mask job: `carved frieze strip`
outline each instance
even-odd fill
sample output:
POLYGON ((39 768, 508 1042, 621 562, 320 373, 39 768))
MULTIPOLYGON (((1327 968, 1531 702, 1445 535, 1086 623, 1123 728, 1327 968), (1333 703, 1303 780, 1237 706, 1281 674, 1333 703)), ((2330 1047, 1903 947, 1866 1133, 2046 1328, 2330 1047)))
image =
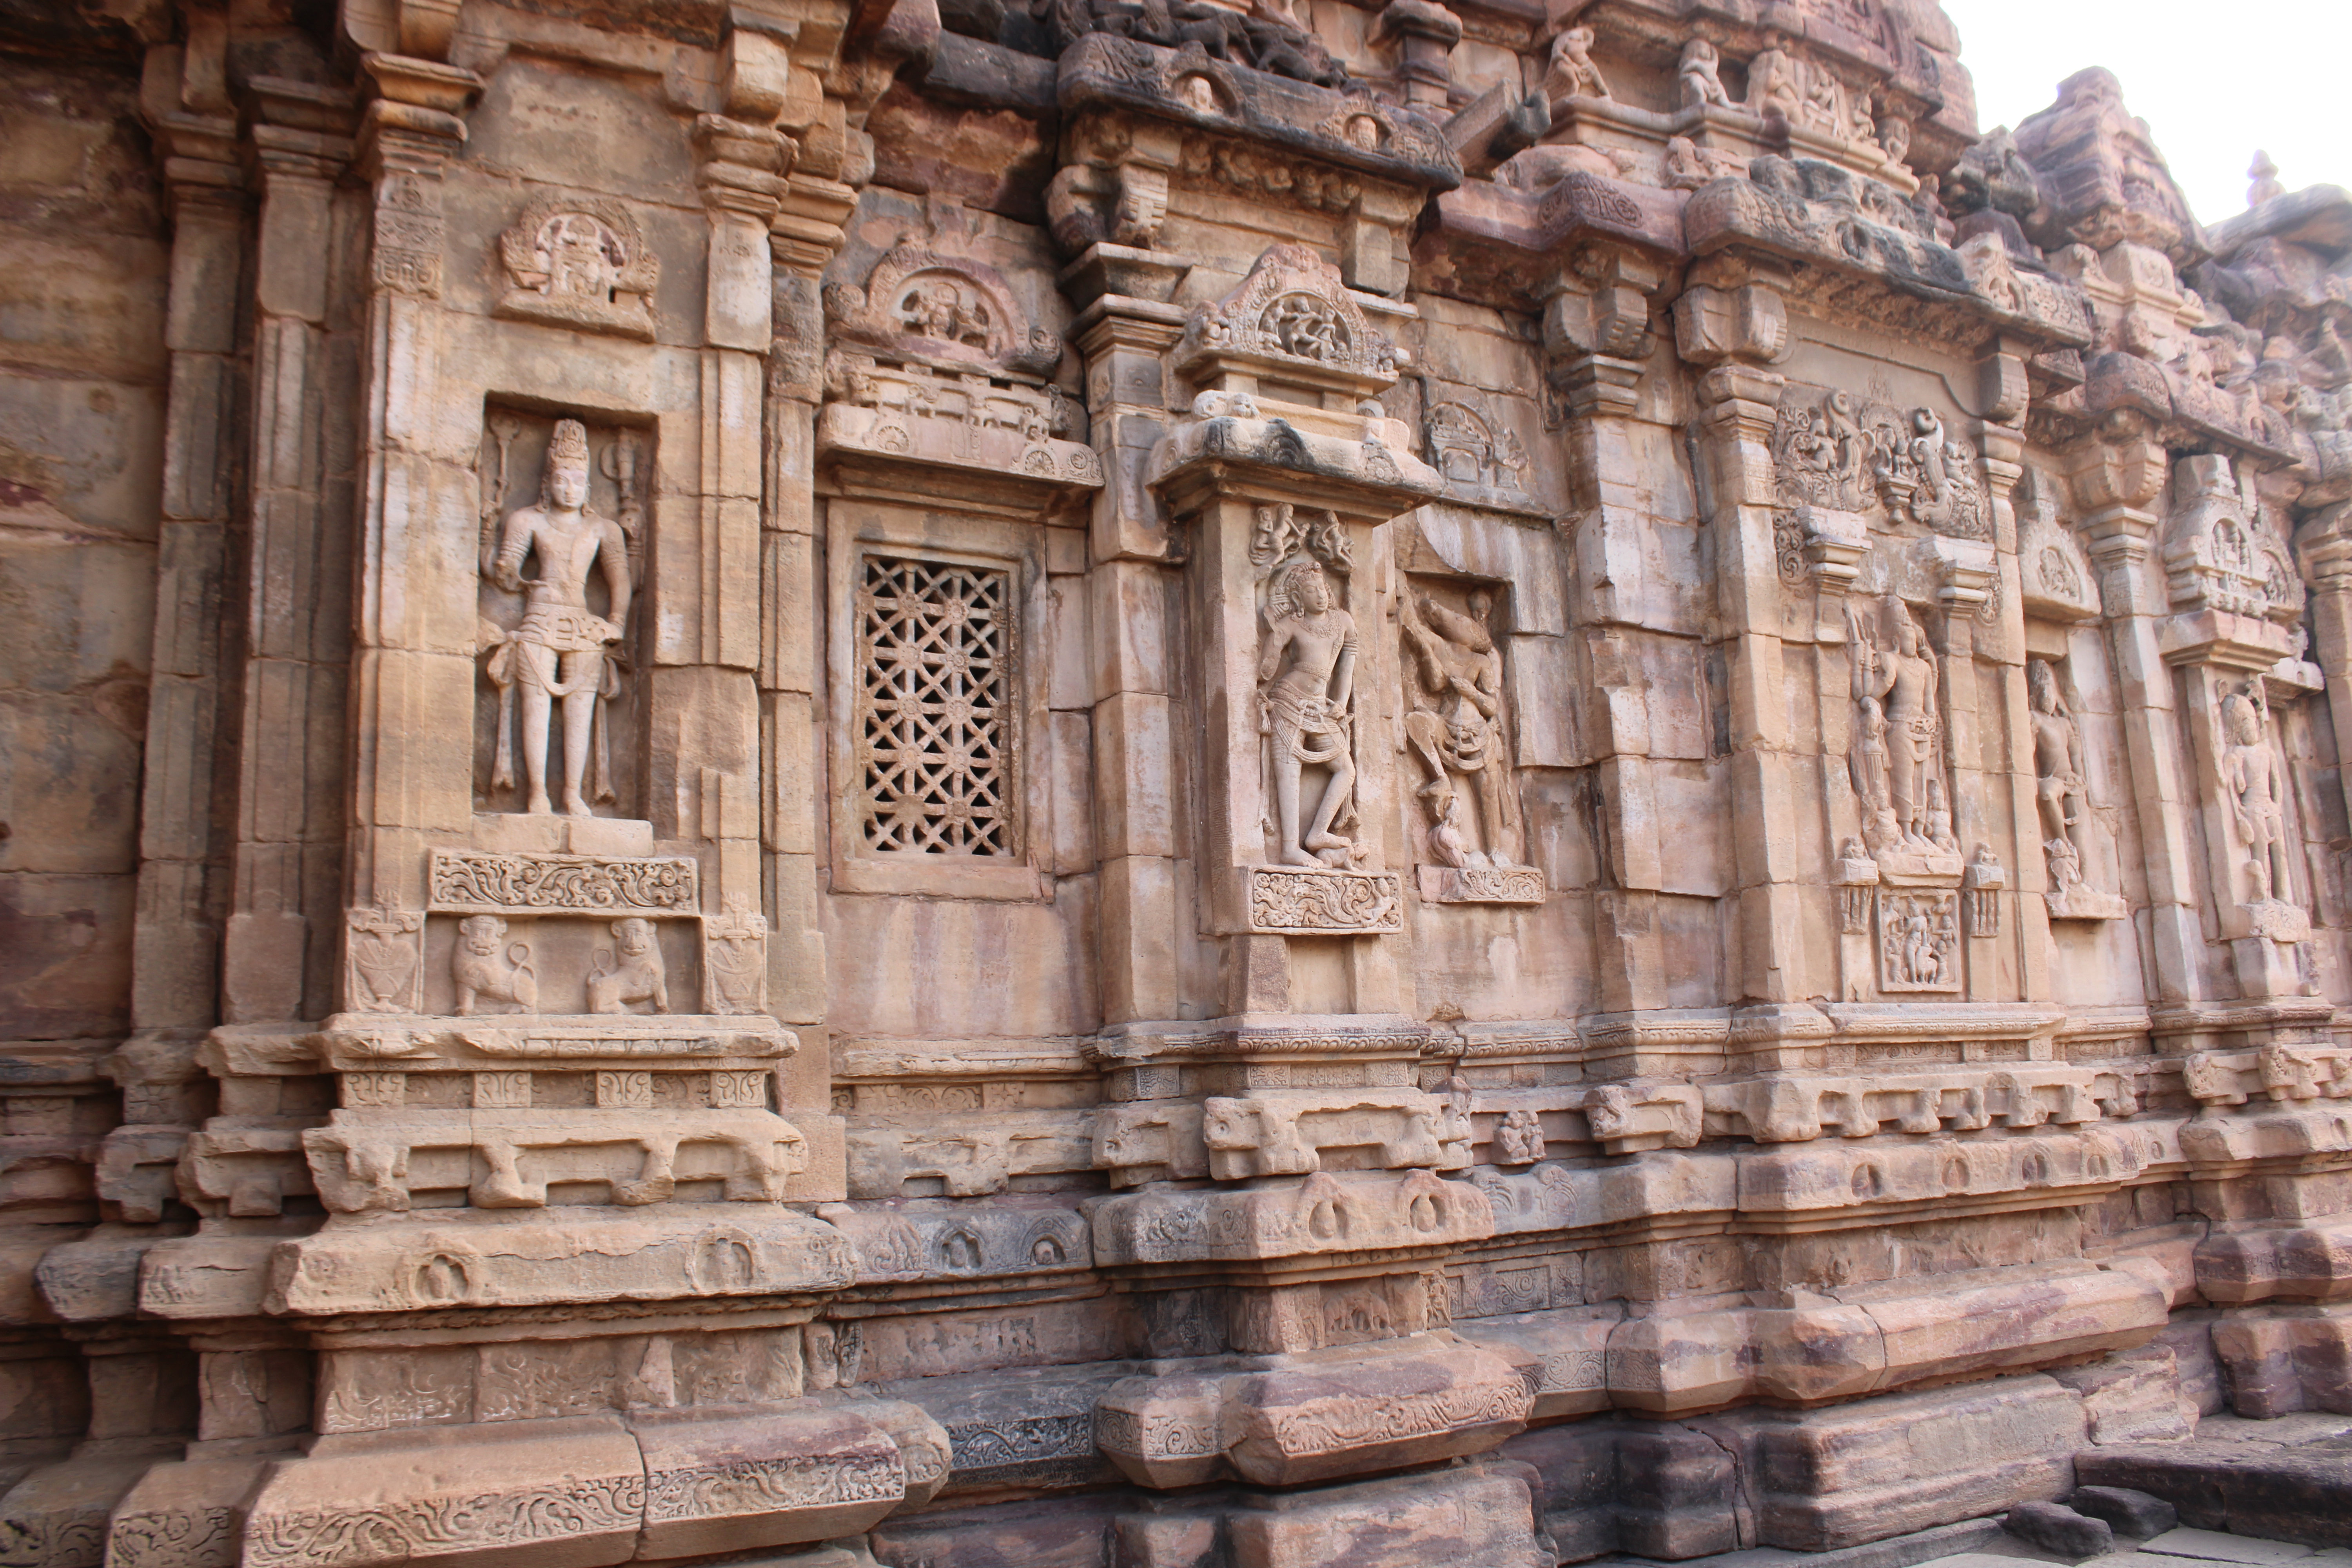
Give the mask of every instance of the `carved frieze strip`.
POLYGON ((1509 905, 1541 905, 1547 895, 1545 878, 1539 869, 1528 867, 1495 868, 1460 868, 1423 865, 1417 868, 1420 895, 1425 903, 1509 905))
POLYGON ((728 1202, 775 1202, 810 1162, 810 1142, 793 1123, 764 1110, 653 1111, 649 1096, 628 1093, 632 1075, 614 1071, 599 1089, 600 1108, 628 1110, 626 1116, 600 1116, 587 1110, 503 1110, 493 1119, 478 1120, 473 1111, 380 1108, 337 1110, 326 1126, 305 1131, 302 1142, 322 1202, 336 1213, 402 1212, 410 1208, 412 1191, 464 1181, 476 1208, 531 1208, 547 1206, 549 1181, 582 1179, 560 1154, 550 1165, 523 1163, 534 1152, 575 1151, 598 1145, 636 1151, 617 1168, 593 1177, 610 1185, 610 1202, 625 1207, 667 1202, 679 1180, 721 1180, 728 1202), (415 1157, 427 1150, 465 1152, 438 1180, 415 1157))
POLYGON ((488 853, 436 847, 432 851, 428 874, 428 908, 434 911, 525 915, 556 913, 686 917, 698 914, 698 863, 690 858, 616 858, 488 853))
POLYGON ((1060 57, 1057 97, 1066 118, 1088 109, 1130 110, 1270 148, 1278 148, 1423 191, 1451 190, 1462 183, 1461 161, 1435 125, 1413 110, 1213 59, 1197 46, 1180 52, 1119 36, 1096 32, 1076 39, 1060 57))
POLYGON ((1981 1134, 1902 1142, 1830 1139, 1739 1151, 1696 1151, 1662 1157, 1643 1180, 1629 1165, 1568 1166, 1548 1160, 1522 1172, 1475 1166, 1468 1179, 1488 1200, 1497 1237, 1601 1230, 1618 1236, 1660 1228, 1675 1235, 1689 1235, 1694 1226, 1772 1226, 1772 1216, 1845 1210, 1866 1205, 1878 1215, 1916 1209, 2063 1204, 2182 1168, 2184 1122, 2179 1119, 2142 1119, 2068 1128, 2044 1125, 2022 1132, 1993 1128, 1981 1134))
POLYGON ((855 1114, 846 1133, 853 1191, 863 1196, 898 1196, 909 1178, 933 1180, 949 1197, 985 1196, 1005 1191, 1013 1177, 1059 1175, 1092 1168, 1091 1112, 1080 1110, 1010 1110, 958 1114, 949 1108, 916 1116, 855 1114))
POLYGON ((1092 1237, 1086 1216, 1071 1209, 1009 1210, 977 1205, 953 1213, 927 1213, 886 1204, 865 1207, 845 1203, 820 1207, 817 1215, 848 1237, 856 1251, 859 1284, 1026 1276, 1089 1268, 1092 1261, 1092 1237))
POLYGON ((1402 1173, 1318 1172, 1297 1184, 1254 1189, 1147 1190, 1109 1199, 1096 1210, 1097 1263, 1107 1266, 1156 1263, 1259 1260, 1292 1257, 1449 1246, 1484 1238, 1492 1232, 1492 1215, 1484 1194, 1465 1183, 1446 1181, 1428 1170, 1402 1173))
POLYGON ((315 1315, 473 1307, 518 1307, 586 1302, 677 1300, 704 1297, 841 1289, 854 1279, 855 1258, 848 1240, 831 1226, 776 1205, 679 1203, 624 1214, 577 1205, 509 1216, 494 1226, 443 1209, 407 1215, 370 1215, 363 1222, 334 1217, 314 1235, 274 1244, 284 1249, 271 1273, 266 1310, 315 1315))
POLYGON ((1087 1058, 1098 1066, 1115 1068, 1151 1063, 1281 1058, 1314 1061, 1332 1058, 1420 1057, 1432 1039, 1428 1026, 1396 1015, 1260 1015, 1249 1014, 1192 1025, 1159 1023, 1117 1026, 1087 1044, 1087 1058))
POLYGON ((2176 1004, 2150 1009, 2150 1030, 2159 1044, 2179 1041, 2182 1037, 2238 1032, 2271 1034, 2293 1030, 2298 1039, 2318 1039, 2341 1020, 2337 1007, 2327 999, 2294 997, 2239 1004, 2176 1004))
POLYGON ((1085 1037, 1042 1037, 1025 1040, 987 1039, 916 1039, 835 1036, 832 1042, 835 1082, 854 1084, 895 1079, 970 1079, 975 1084, 1005 1079, 1082 1076, 1091 1072, 1085 1037))
POLYGON ((1932 237, 1925 218, 1893 187, 1827 163, 1768 156, 1752 162, 1748 180, 1718 179, 1690 194, 1684 226, 1692 252, 1699 257, 1738 248, 1810 263, 1799 296, 1871 314, 1855 294, 1870 296, 1893 319, 1909 310, 1907 333, 1930 336, 1948 327, 1954 337, 1990 322, 2043 347, 2082 347, 2092 342, 2093 329, 2083 296, 2054 277, 2011 271, 1974 278, 1963 255, 1932 237))
POLYGON ((394 1067, 407 1072, 476 1069, 485 1058, 502 1063, 546 1059, 585 1068, 598 1061, 673 1061, 702 1070, 729 1061, 768 1062, 797 1053, 798 1036, 762 1016, 734 1015, 667 1015, 508 1016, 496 1024, 442 1017, 344 1014, 331 1016, 317 1033, 303 1037, 305 1045, 333 1070, 349 1071, 394 1067))
POLYGON ((1246 906, 1249 931, 1260 932, 1317 935, 1398 933, 1403 930, 1401 877, 1394 873, 1255 867, 1247 868, 1246 906))

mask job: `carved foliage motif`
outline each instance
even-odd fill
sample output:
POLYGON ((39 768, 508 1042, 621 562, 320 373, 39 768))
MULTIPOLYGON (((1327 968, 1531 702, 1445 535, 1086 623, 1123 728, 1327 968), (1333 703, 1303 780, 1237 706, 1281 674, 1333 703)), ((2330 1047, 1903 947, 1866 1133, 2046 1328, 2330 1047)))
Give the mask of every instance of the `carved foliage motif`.
POLYGON ((648 247, 635 216, 624 203, 606 197, 550 195, 532 202, 499 240, 499 255, 511 285, 498 302, 499 315, 648 340, 656 334, 649 300, 659 279, 659 262, 648 247))
POLYGON ((768 923, 763 914, 740 897, 730 897, 725 912, 704 921, 704 971, 710 994, 704 999, 705 1011, 723 1014, 754 1014, 765 1012, 767 974, 766 944, 768 923))
POLYGON ((689 858, 631 858, 495 854, 436 847, 432 854, 429 875, 431 909, 440 910, 528 914, 552 911, 641 911, 660 915, 693 914, 698 906, 696 862, 689 858))
POLYGON ((421 1497, 371 1507, 258 1515, 247 1523, 244 1560, 258 1568, 315 1568, 356 1558, 370 1560, 402 1559, 523 1545, 637 1528, 646 1506, 646 1480, 641 1475, 595 1478, 530 1492, 497 1492, 468 1496, 421 1497))
POLYGON ((896 555, 868 554, 862 563, 856 591, 857 696, 856 742, 860 769, 855 813, 862 847, 874 853, 1008 858, 1017 856, 1013 695, 1012 575, 1004 570, 896 555))
POLYGON ((1254 931, 1315 934, 1339 931, 1394 932, 1402 930, 1400 879, 1392 873, 1294 870, 1256 867, 1249 872, 1249 920, 1254 931))
POLYGON ((736 1460, 719 1466, 652 1473, 646 1478, 646 1517, 649 1523, 752 1512, 773 1512, 839 1504, 898 1500, 906 1489, 906 1474, 896 1451, 887 1454, 856 1454, 736 1460))

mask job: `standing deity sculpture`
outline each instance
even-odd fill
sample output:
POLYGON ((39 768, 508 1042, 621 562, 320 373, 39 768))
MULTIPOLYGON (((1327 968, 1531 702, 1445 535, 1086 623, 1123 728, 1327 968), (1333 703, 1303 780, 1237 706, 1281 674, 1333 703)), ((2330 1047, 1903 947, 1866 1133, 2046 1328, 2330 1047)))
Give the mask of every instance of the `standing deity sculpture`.
POLYGON ((1408 588, 1400 597, 1400 619, 1407 658, 1411 710, 1404 720, 1408 742, 1429 776, 1417 791, 1433 814, 1430 845, 1436 859, 1450 866, 1517 866, 1520 830, 1500 721, 1503 668, 1501 655, 1486 622, 1492 598, 1483 591, 1471 593, 1465 616, 1408 588), (1466 784, 1476 811, 1477 848, 1463 844, 1456 783, 1466 784))
POLYGON ((1263 731, 1270 739, 1278 860, 1287 865, 1339 868, 1352 858, 1353 844, 1342 830, 1351 823, 1356 766, 1353 752, 1352 687, 1359 644, 1353 617, 1333 603, 1329 582, 1318 562, 1301 555, 1280 565, 1272 575, 1265 614, 1267 626, 1258 666, 1263 731), (1323 769, 1325 778, 1311 805, 1304 798, 1307 768, 1323 769))
POLYGON ((2223 696, 2221 707, 2224 733, 2221 770, 2232 819, 2247 850, 2246 867, 2252 890, 2251 903, 2291 897, 2288 850, 2284 825, 2283 770, 2267 737, 2267 709, 2257 686, 2252 695, 2233 691, 2223 696))
POLYGON ((2082 742, 2074 721, 2063 705, 2053 668, 2047 661, 2036 658, 2028 667, 2040 821, 2046 852, 2056 858, 2055 844, 2063 842, 2071 852, 2072 869, 2077 880, 2085 855, 2084 826, 2085 794, 2082 742))
MULTIPOLYGON (((557 421, 548 451, 539 501, 507 514, 481 569, 495 586, 525 595, 521 624, 500 637, 488 671, 501 693, 496 784, 511 786, 509 704, 520 688, 528 813, 549 813, 548 762, 551 709, 559 700, 562 710, 563 810, 573 816, 590 815, 589 763, 602 719, 600 706, 617 693, 617 669, 607 649, 622 639, 632 593, 632 575, 622 527, 588 508, 590 458, 586 429, 578 420, 557 421), (610 597, 606 615, 593 614, 586 596, 590 580, 600 572, 610 597), (535 555, 539 574, 525 579, 521 568, 535 555)), ((600 752, 595 798, 612 795, 600 752)))
POLYGON ((1879 628, 1874 633, 1870 618, 1849 605, 1847 616, 1857 729, 1852 761, 1857 793, 1865 805, 1864 829, 1874 853, 1898 847, 1916 853, 1947 854, 1951 835, 1941 777, 1937 666, 1909 606, 1891 595, 1884 601, 1879 628))

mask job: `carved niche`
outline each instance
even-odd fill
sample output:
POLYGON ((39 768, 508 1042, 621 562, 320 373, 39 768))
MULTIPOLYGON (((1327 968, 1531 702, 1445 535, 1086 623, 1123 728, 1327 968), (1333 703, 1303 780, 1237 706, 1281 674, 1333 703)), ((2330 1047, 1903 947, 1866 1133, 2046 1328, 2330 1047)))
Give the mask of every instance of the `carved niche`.
POLYGON ((1409 577, 1401 585, 1398 616, 1402 648, 1407 748, 1423 776, 1415 791, 1417 862, 1422 896, 1432 902, 1538 903, 1547 891, 1542 872, 1524 863, 1525 833, 1508 735, 1504 660, 1496 619, 1496 592, 1482 584, 1460 587, 1409 577))
MULTIPOLYGON (((460 1016, 496 1016, 663 1014, 693 1010, 671 1005, 673 976, 688 980, 682 993, 690 999, 698 969, 694 928, 710 924, 700 916, 698 864, 688 858, 521 855, 436 848, 429 863, 427 952, 444 961, 440 972, 427 975, 426 1011, 460 1016)), ((704 1012, 747 1012, 715 996, 705 999, 704 1012)), ((722 983, 705 970, 701 988, 723 993, 722 983)), ((764 921, 755 935, 764 955, 764 921)), ((709 920, 745 924, 734 914, 709 920)))
POLYGON ((659 261, 646 244, 638 220, 625 204, 608 197, 550 196, 533 201, 499 239, 499 255, 509 283, 495 308, 498 316, 651 341, 656 331, 649 302, 659 278, 659 261))
POLYGON ((1303 517, 1288 504, 1258 508, 1249 550, 1262 631, 1257 664, 1261 777, 1267 865, 1251 868, 1248 901, 1253 930, 1301 932, 1401 931, 1401 889, 1395 874, 1361 869, 1372 848, 1362 834, 1356 679, 1360 651, 1357 624, 1340 602, 1353 565, 1344 524, 1332 513, 1303 517))
POLYGON ((653 468, 649 432, 493 408, 478 465, 480 482, 477 647, 480 673, 474 728, 476 810, 528 813, 636 816, 640 788, 635 759, 642 726, 634 689, 633 605, 645 574, 646 521, 643 495, 653 468))
POLYGON ((2093 889, 2087 879, 2094 845, 2084 747, 2078 723, 2068 704, 2056 666, 2038 658, 2029 662, 2027 673, 2034 751, 2039 831, 2049 875, 2045 900, 2052 920, 2104 920, 2123 918, 2127 911, 2120 894, 2093 889))

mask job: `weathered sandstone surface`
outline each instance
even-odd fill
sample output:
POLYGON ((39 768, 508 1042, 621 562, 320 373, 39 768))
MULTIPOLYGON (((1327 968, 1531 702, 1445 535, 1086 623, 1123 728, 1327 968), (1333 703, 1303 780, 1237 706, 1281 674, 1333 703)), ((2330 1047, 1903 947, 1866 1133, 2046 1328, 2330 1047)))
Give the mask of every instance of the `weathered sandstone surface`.
POLYGON ((1929 0, 91 0, 0 9, 0 1568, 566 1568, 729 1560, 801 1568, 1546 1568, 1598 1555, 1841 1549, 2109 1487, 2203 1486, 2180 1518, 2316 1542, 2333 1449, 2188 1451, 2197 1420, 2352 1411, 2352 834, 2338 739, 2352 705, 2352 194, 2259 179, 2246 212, 2200 225, 2110 75, 2086 70, 2022 125, 1981 134, 1953 26, 1929 0))

